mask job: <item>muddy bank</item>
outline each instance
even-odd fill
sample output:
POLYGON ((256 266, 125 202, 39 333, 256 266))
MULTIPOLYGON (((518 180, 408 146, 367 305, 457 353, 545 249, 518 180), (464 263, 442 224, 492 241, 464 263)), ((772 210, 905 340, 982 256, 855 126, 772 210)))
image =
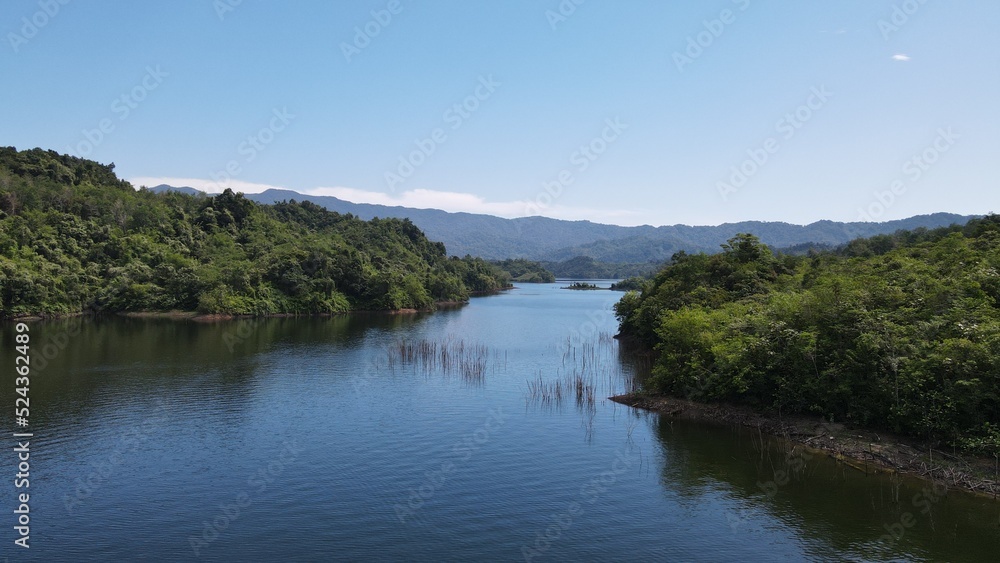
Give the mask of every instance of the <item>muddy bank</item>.
POLYGON ((72 313, 38 313, 14 315, 0 316, 0 320, 11 322, 31 322, 45 320, 54 320, 79 317, 89 315, 85 312, 76 312, 72 313))
POLYGON ((157 319, 173 319, 177 320, 196 319, 200 316, 208 316, 206 315, 201 315, 197 312, 183 311, 168 311, 166 312, 127 312, 117 313, 118 315, 130 318, 157 319))
POLYGON ((825 454, 853 468, 868 473, 880 471, 915 476, 980 495, 996 499, 1000 493, 1000 479, 998 479, 997 460, 977 457, 932 449, 927 444, 894 435, 829 423, 818 417, 766 415, 740 405, 698 403, 690 400, 635 393, 610 397, 616 403, 657 412, 665 416, 686 420, 717 422, 751 427, 825 454))
POLYGON ((195 311, 142 311, 99 313, 89 312, 37 314, 5 317, 1 319, 11 322, 30 322, 46 320, 54 320, 88 316, 115 315, 129 318, 152 319, 187 320, 199 322, 212 322, 256 318, 283 318, 302 317, 317 318, 356 314, 371 314, 392 315, 434 312, 435 310, 458 308, 468 304, 468 301, 441 301, 435 303, 435 308, 422 309, 408 308, 393 310, 356 310, 334 313, 271 313, 255 315, 247 314, 215 313, 203 313, 195 311))

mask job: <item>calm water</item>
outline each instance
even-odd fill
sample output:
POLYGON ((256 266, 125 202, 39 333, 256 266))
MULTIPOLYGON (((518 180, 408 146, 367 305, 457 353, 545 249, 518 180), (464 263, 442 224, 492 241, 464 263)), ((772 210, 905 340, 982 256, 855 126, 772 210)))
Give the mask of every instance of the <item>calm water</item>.
MULTIPOLYGON (((992 561, 1000 552, 1000 504, 951 492, 921 491, 921 484, 845 469, 822 457, 805 458, 744 430, 672 421, 614 404, 604 398, 626 389, 634 369, 609 337, 616 327, 609 308, 619 294, 606 291, 565 291, 562 283, 526 286, 504 295, 477 299, 463 308, 422 315, 250 320, 211 324, 123 319, 31 323, 34 347, 55 340, 47 364, 37 358, 31 386, 31 550, 13 546, 15 457, 9 446, 0 460, 6 478, 0 492, 5 518, 1 556, 42 561, 179 560, 234 561, 380 560, 387 561, 557 560, 662 561, 793 560, 992 561), (433 359, 403 353, 422 346, 436 351, 433 359), (579 402, 571 378, 577 376, 584 387, 579 402)), ((3 403, 14 405, 12 326, 3 327, 3 403)), ((3 423, 13 430, 12 409, 7 408, 3 423)))

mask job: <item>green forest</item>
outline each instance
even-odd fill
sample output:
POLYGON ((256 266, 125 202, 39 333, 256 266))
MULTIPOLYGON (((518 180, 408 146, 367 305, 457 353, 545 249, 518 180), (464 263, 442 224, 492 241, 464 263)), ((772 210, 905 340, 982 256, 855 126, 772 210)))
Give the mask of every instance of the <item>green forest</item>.
POLYGON ((556 278, 569 279, 621 279, 638 276, 651 275, 661 267, 664 262, 630 263, 620 263, 602 262, 590 256, 577 256, 560 262, 540 262, 542 266, 553 273, 556 278))
POLYGON ((258 204, 228 190, 212 198, 136 189, 115 175, 113 166, 39 149, 22 151, 0 147, 0 316, 73 314, 83 312, 155 312, 176 310, 226 314, 312 314, 367 310, 432 309, 439 302, 466 301, 470 295, 493 292, 509 286, 509 273, 477 257, 449 258, 443 244, 430 241, 408 219, 361 220, 349 214, 332 213, 310 202, 282 202, 271 205, 258 204))
POLYGON ((544 267, 541 263, 521 258, 491 261, 495 265, 509 274, 512 282, 529 283, 551 283, 555 281, 555 275, 544 267))
POLYGON ((830 421, 899 433, 980 453, 1000 454, 1000 223, 1000 217, 992 215, 958 226, 898 233, 856 240, 834 251, 812 252, 804 256, 776 255, 751 234, 736 235, 714 255, 677 253, 641 292, 628 292, 615 306, 621 337, 654 351, 655 367, 643 391, 707 401, 746 404, 771 413, 820 415, 830 421))

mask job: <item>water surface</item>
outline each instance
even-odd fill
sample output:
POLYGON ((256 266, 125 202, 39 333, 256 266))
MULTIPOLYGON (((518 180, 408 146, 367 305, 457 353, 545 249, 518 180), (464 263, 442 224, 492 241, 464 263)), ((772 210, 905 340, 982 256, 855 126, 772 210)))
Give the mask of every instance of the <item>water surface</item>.
MULTIPOLYGON (((669 420, 609 402, 605 397, 626 390, 637 368, 612 338, 614 291, 563 291, 563 282, 524 286, 500 296, 474 299, 468 306, 429 314, 244 320, 216 323, 112 318, 31 323, 34 348, 52 341, 50 360, 36 357, 31 388, 31 550, 14 547, 14 487, 10 478, 0 491, 7 517, 2 556, 42 561, 141 560, 272 561, 352 560, 411 561, 525 560, 680 561, 762 560, 991 561, 1000 549, 1000 504, 953 492, 923 491, 924 483, 856 472, 821 457, 807 458, 746 430, 669 420), (576 400, 576 376, 594 395, 576 400), (434 356, 405 357, 420 346, 436 349, 434 356), (561 401, 551 395, 559 381, 561 401)), ((5 360, 4 402, 14 403, 12 360, 5 360)), ((5 325, 0 342, 6 358, 13 358, 13 326, 5 325)), ((7 476, 17 472, 10 448, 0 463, 7 476)), ((3 420, 14 429, 11 409, 3 420)))

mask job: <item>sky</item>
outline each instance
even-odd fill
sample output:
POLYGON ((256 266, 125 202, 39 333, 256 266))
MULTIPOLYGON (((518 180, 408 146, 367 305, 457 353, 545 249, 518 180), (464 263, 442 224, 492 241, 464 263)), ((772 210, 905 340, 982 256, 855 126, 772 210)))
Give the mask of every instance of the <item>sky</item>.
POLYGON ((739 221, 885 221, 941 211, 970 214, 1000 211, 996 166, 1000 159, 1000 2, 921 0, 694 0, 682 1, 597 0, 275 1, 253 0, 3 0, 0 4, 0 143, 20 149, 40 147, 116 165, 116 172, 136 186, 166 183, 219 192, 228 187, 247 193, 279 188, 355 201, 519 217, 534 215, 626 225, 711 225, 739 221))

